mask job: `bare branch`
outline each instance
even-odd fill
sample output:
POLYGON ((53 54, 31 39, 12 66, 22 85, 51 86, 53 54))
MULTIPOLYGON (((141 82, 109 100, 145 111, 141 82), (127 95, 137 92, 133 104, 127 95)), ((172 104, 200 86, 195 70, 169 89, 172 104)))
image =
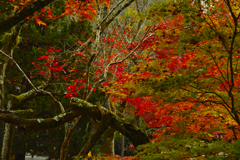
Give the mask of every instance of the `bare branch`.
POLYGON ((29 83, 34 89, 36 92, 45 94, 50 96, 53 101, 54 101, 59 105, 62 112, 65 112, 63 105, 49 92, 43 90, 43 89, 35 87, 35 86, 27 76, 25 73, 14 59, 1 50, 0 51, 3 55, 7 57, 15 64, 18 69, 23 75, 29 83))
POLYGON ((38 90, 31 81, 26 75, 25 73, 14 59, 1 50, 0 51, 3 55, 7 57, 11 60, 12 60, 12 61, 16 66, 18 69, 23 75, 27 80, 29 83, 34 89, 34 90, 38 92, 38 90))

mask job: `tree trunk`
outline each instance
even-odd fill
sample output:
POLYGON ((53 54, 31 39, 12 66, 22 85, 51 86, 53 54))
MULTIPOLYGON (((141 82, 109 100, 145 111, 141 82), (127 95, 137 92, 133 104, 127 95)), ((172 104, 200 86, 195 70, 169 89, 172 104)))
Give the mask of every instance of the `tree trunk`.
MULTIPOLYGON (((8 156, 10 153, 10 151, 9 148, 10 150, 9 143, 13 142, 11 140, 10 132, 11 130, 11 124, 5 123, 4 137, 3 140, 1 156, 1 159, 4 160, 10 159, 10 157, 8 156)), ((0 101, 0 106, 2 110, 5 110, 4 105, 5 98, 4 95, 4 82, 5 72, 7 65, 6 58, 2 57, 4 56, 2 54, 0 57, 0 96, 1 94, 0 101)))
MULTIPOLYGON (((3 37, 3 49, 2 47, 3 52, 9 56, 12 56, 13 52, 13 50, 18 44, 18 36, 21 29, 21 25, 20 25, 17 27, 13 28, 11 33, 6 33, 3 37)), ((1 156, 2 160, 10 160, 11 150, 12 146, 13 136, 14 125, 8 124, 6 122, 5 127, 4 136, 3 141, 2 154, 1 156)), ((5 73, 9 59, 9 58, 4 55, 1 52, 0 55, 0 90, 1 98, 0 96, 1 109, 4 110, 4 104, 5 100, 4 93, 4 85, 5 73)), ((8 103, 8 110, 10 109, 12 105, 11 103, 12 102, 8 103)))
POLYGON ((67 152, 68 145, 72 136, 73 132, 75 129, 80 118, 81 117, 76 117, 78 118, 75 118, 73 123, 76 125, 71 125, 70 128, 67 129, 67 131, 65 131, 65 134, 63 142, 61 148, 60 156, 60 160, 65 160, 67 152))
POLYGON ((136 126, 139 128, 141 128, 141 120, 139 115, 138 114, 135 118, 136 122, 136 126))
POLYGON ((4 82, 5 72, 7 65, 8 64, 0 59, 0 96, 1 94, 0 101, 0 107, 3 111, 4 109, 4 82))
POLYGON ((10 160, 11 158, 10 159, 11 155, 11 151, 12 147, 13 137, 14 133, 13 135, 14 127, 16 125, 14 125, 7 123, 5 125, 4 136, 3 141, 2 152, 1 156, 2 160, 10 160))
POLYGON ((80 123, 81 125, 81 131, 83 128, 83 130, 87 129, 88 124, 90 120, 90 118, 88 117, 83 116, 75 118, 73 123, 71 124, 70 128, 68 128, 67 132, 65 134, 64 140, 61 147, 60 158, 60 160, 65 160, 66 158, 67 151, 68 145, 71 139, 73 133, 77 125, 77 123, 80 123), (74 126, 73 124, 74 122, 74 126))
POLYGON ((111 127, 110 127, 105 131, 104 135, 103 142, 101 149, 101 151, 102 153, 110 155, 115 156, 114 147, 114 145, 115 131, 116 130, 111 127))
MULTIPOLYGON (((10 160, 11 151, 13 138, 13 133, 14 125, 13 125, 6 123, 5 122, 5 127, 3 140, 1 156, 2 160, 10 160)), ((5 110, 4 105, 5 98, 4 95, 4 82, 5 72, 7 65, 8 60, 4 57, 0 57, 1 58, 0 63, 0 95, 1 95, 0 100, 1 109, 4 110, 5 110)))
POLYGON ((124 157, 124 145, 125 139, 124 135, 122 135, 121 148, 121 157, 124 157))
POLYGON ((95 144, 101 136, 107 129, 109 127, 109 123, 110 124, 112 119, 114 118, 112 114, 107 113, 102 115, 101 121, 97 126, 93 133, 90 137, 88 141, 87 141, 82 149, 79 153, 78 155, 78 159, 84 159, 95 144))

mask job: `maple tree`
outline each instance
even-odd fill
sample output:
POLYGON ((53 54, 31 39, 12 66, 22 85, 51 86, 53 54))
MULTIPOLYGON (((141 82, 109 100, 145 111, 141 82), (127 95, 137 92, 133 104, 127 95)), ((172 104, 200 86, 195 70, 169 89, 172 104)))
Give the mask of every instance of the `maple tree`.
MULTIPOLYGON (((149 49, 155 53, 147 60, 143 61, 136 66, 131 74, 127 73, 121 75, 119 81, 113 82, 116 87, 111 89, 110 93, 113 93, 113 99, 121 99, 129 102, 135 109, 136 113, 143 117, 147 121, 150 126, 158 128, 153 136, 155 140, 162 142, 152 146, 147 145, 145 152, 155 151, 154 156, 161 158, 170 158, 182 156, 186 158, 197 157, 203 154, 223 158, 222 155, 217 154, 222 151, 228 155, 228 158, 233 157, 238 157, 238 153, 231 150, 221 150, 223 144, 217 146, 211 151, 208 145, 201 144, 210 152, 201 151, 201 147, 197 147, 195 151, 187 147, 181 147, 185 142, 177 142, 180 144, 174 144, 174 140, 170 141, 165 135, 169 135, 184 139, 184 137, 196 137, 195 142, 198 143, 198 139, 208 140, 217 139, 219 135, 223 135, 222 140, 236 142, 231 145, 237 145, 239 136, 239 119, 238 96, 238 84, 239 36, 239 11, 238 2, 234 1, 212 1, 208 3, 203 2, 199 3, 190 1, 170 1, 162 3, 152 8, 149 14, 158 18, 158 24, 155 28, 157 34, 154 40, 147 42, 151 43, 149 49), (164 143, 167 143, 166 147, 162 147, 164 143), (173 151, 168 153, 167 149, 173 151), (162 155, 162 151, 167 152, 162 155), (177 151, 182 151, 178 155, 177 151)), ((142 152, 142 156, 149 157, 142 152)))

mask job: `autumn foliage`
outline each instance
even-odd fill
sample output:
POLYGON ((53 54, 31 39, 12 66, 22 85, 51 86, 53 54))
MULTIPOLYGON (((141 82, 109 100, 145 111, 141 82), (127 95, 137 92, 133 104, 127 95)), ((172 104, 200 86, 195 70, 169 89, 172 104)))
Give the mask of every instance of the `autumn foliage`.
POLYGON ((151 30, 156 33, 152 38, 144 42, 143 46, 147 46, 144 50, 153 52, 145 58, 140 59, 138 65, 134 66, 130 72, 124 72, 120 75, 116 75, 117 81, 112 82, 112 86, 108 92, 112 97, 112 101, 127 101, 129 108, 134 108, 135 115, 140 115, 147 122, 150 127, 158 128, 153 136, 155 140, 160 140, 166 135, 176 136, 179 135, 186 136, 190 134, 194 137, 211 141, 219 138, 224 141, 236 141, 239 137, 239 93, 239 49, 239 29, 238 25, 239 21, 239 2, 235 1, 211 1, 209 4, 204 2, 200 4, 180 1, 174 2, 170 1, 152 8, 149 15, 158 17, 156 24, 151 30))
MULTIPOLYGON (((151 148, 160 157, 165 155, 169 156, 171 151, 179 151, 176 155, 186 158, 199 157, 203 154, 217 156, 221 152, 227 155, 238 154, 231 150, 240 137, 239 101, 240 79, 240 70, 239 66, 240 50, 239 24, 240 18, 240 3, 236 0, 188 1, 174 0, 163 2, 158 2, 148 8, 147 12, 137 18, 142 21, 146 17, 146 24, 141 31, 136 26, 112 25, 107 33, 95 33, 86 37, 84 41, 78 39, 74 42, 77 50, 66 51, 62 48, 50 45, 38 59, 32 63, 40 76, 44 78, 44 82, 50 79, 56 83, 61 83, 64 91, 64 98, 81 96, 88 100, 86 93, 104 92, 109 98, 112 105, 117 106, 125 101, 126 107, 124 112, 132 117, 139 116, 146 122, 148 128, 154 128, 154 132, 149 135, 152 141, 159 143, 151 148), (217 146, 210 151, 205 153, 206 145, 201 146, 200 140, 209 142, 218 141, 223 142, 219 145, 227 150, 221 151, 217 146), (196 143, 202 152, 196 151, 190 147, 186 147, 183 143, 196 143), (159 149, 159 144, 165 147, 159 149), (166 141, 166 146, 162 143, 166 141)), ((97 21, 96 17, 99 5, 110 8, 112 2, 106 0, 95 1, 89 0, 85 1, 67 0, 61 13, 57 13, 49 6, 43 7, 40 12, 35 12, 33 16, 36 25, 40 27, 48 27, 52 22, 65 16, 82 21, 97 21)), ((22 1, 16 2, 12 0, 13 6, 19 12, 26 6, 31 5, 32 1, 22 1)), ((137 158, 144 157, 149 145, 141 148, 137 158)))
MULTIPOLYGON (((101 82, 99 88, 110 96, 112 103, 127 102, 128 109, 136 115, 140 116, 145 120, 149 127, 158 128, 153 135, 153 140, 160 141, 166 135, 172 136, 181 135, 186 136, 190 134, 194 137, 211 141, 220 134, 224 135, 222 139, 224 141, 231 140, 236 141, 239 137, 239 110, 238 105, 239 93, 239 68, 238 64, 240 51, 238 42, 239 38, 238 34, 239 10, 236 6, 240 4, 236 1, 212 1, 208 3, 197 4, 197 2, 180 1, 174 2, 170 1, 166 3, 159 3, 160 9, 158 11, 156 6, 151 8, 148 17, 157 16, 156 25, 146 27, 147 34, 142 36, 143 40, 148 35, 148 39, 142 41, 135 41, 131 43, 125 42, 117 35, 122 34, 127 37, 136 36, 131 33, 130 28, 125 28, 123 32, 120 25, 113 30, 111 35, 103 37, 100 43, 107 44, 106 50, 112 50, 111 54, 107 55, 101 54, 93 64, 93 69, 87 78, 85 72, 80 73, 76 67, 78 63, 86 63, 91 57, 81 52, 73 52, 72 55, 79 57, 79 60, 69 64, 64 63, 65 59, 53 58, 62 49, 49 48, 45 55, 38 58, 44 66, 44 70, 40 70, 35 62, 32 63, 38 68, 40 74, 62 79, 71 83, 67 87, 67 92, 66 97, 78 96, 80 90, 83 89, 88 77, 92 76, 95 82, 101 82), (131 61, 137 60, 139 62, 128 70, 126 69, 131 61), (111 76, 103 81, 99 80, 106 74, 111 74, 111 76), (134 54, 128 55, 132 50, 134 50, 134 54), (73 77, 78 74, 78 79, 73 77), (139 55, 138 51, 142 51, 139 55)), ((91 20, 92 16, 96 14, 93 3, 85 5, 86 9, 74 1, 68 1, 65 11, 59 17, 68 14, 77 13, 81 16, 91 20)), ((51 19, 58 16, 53 16, 49 8, 45 8, 40 16, 36 16, 36 23, 40 25, 46 25, 40 19, 46 15, 51 19)), ((88 90, 94 89, 96 92, 96 86, 92 87, 89 83, 88 90)), ((103 2, 108 5, 110 2, 103 2)))

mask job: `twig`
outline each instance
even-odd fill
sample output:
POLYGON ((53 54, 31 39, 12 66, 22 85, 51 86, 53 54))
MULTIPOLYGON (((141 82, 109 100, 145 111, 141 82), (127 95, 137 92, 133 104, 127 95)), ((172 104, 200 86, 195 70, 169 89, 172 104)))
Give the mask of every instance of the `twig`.
POLYGON ((25 73, 14 59, 1 50, 0 51, 1 53, 7 57, 15 64, 18 69, 23 75, 27 80, 32 87, 33 87, 36 92, 46 94, 50 96, 53 101, 54 101, 60 106, 61 112, 65 112, 65 110, 62 104, 49 92, 45 91, 44 90, 39 88, 39 89, 35 87, 33 83, 31 81, 27 76, 25 73))
POLYGON ((31 81, 26 75, 25 73, 14 59, 1 50, 0 51, 0 52, 11 60, 12 60, 12 61, 23 75, 34 89, 36 92, 40 92, 39 91, 34 85, 31 81))
POLYGON ((140 42, 135 48, 136 49, 134 49, 125 57, 121 60, 114 62, 113 61, 109 63, 105 69, 104 74, 104 78, 106 79, 107 74, 109 66, 120 63, 124 61, 129 57, 140 47, 143 42, 153 35, 155 34, 150 34, 147 38, 146 36, 151 27, 149 27, 147 31, 144 36, 144 37, 140 42))

